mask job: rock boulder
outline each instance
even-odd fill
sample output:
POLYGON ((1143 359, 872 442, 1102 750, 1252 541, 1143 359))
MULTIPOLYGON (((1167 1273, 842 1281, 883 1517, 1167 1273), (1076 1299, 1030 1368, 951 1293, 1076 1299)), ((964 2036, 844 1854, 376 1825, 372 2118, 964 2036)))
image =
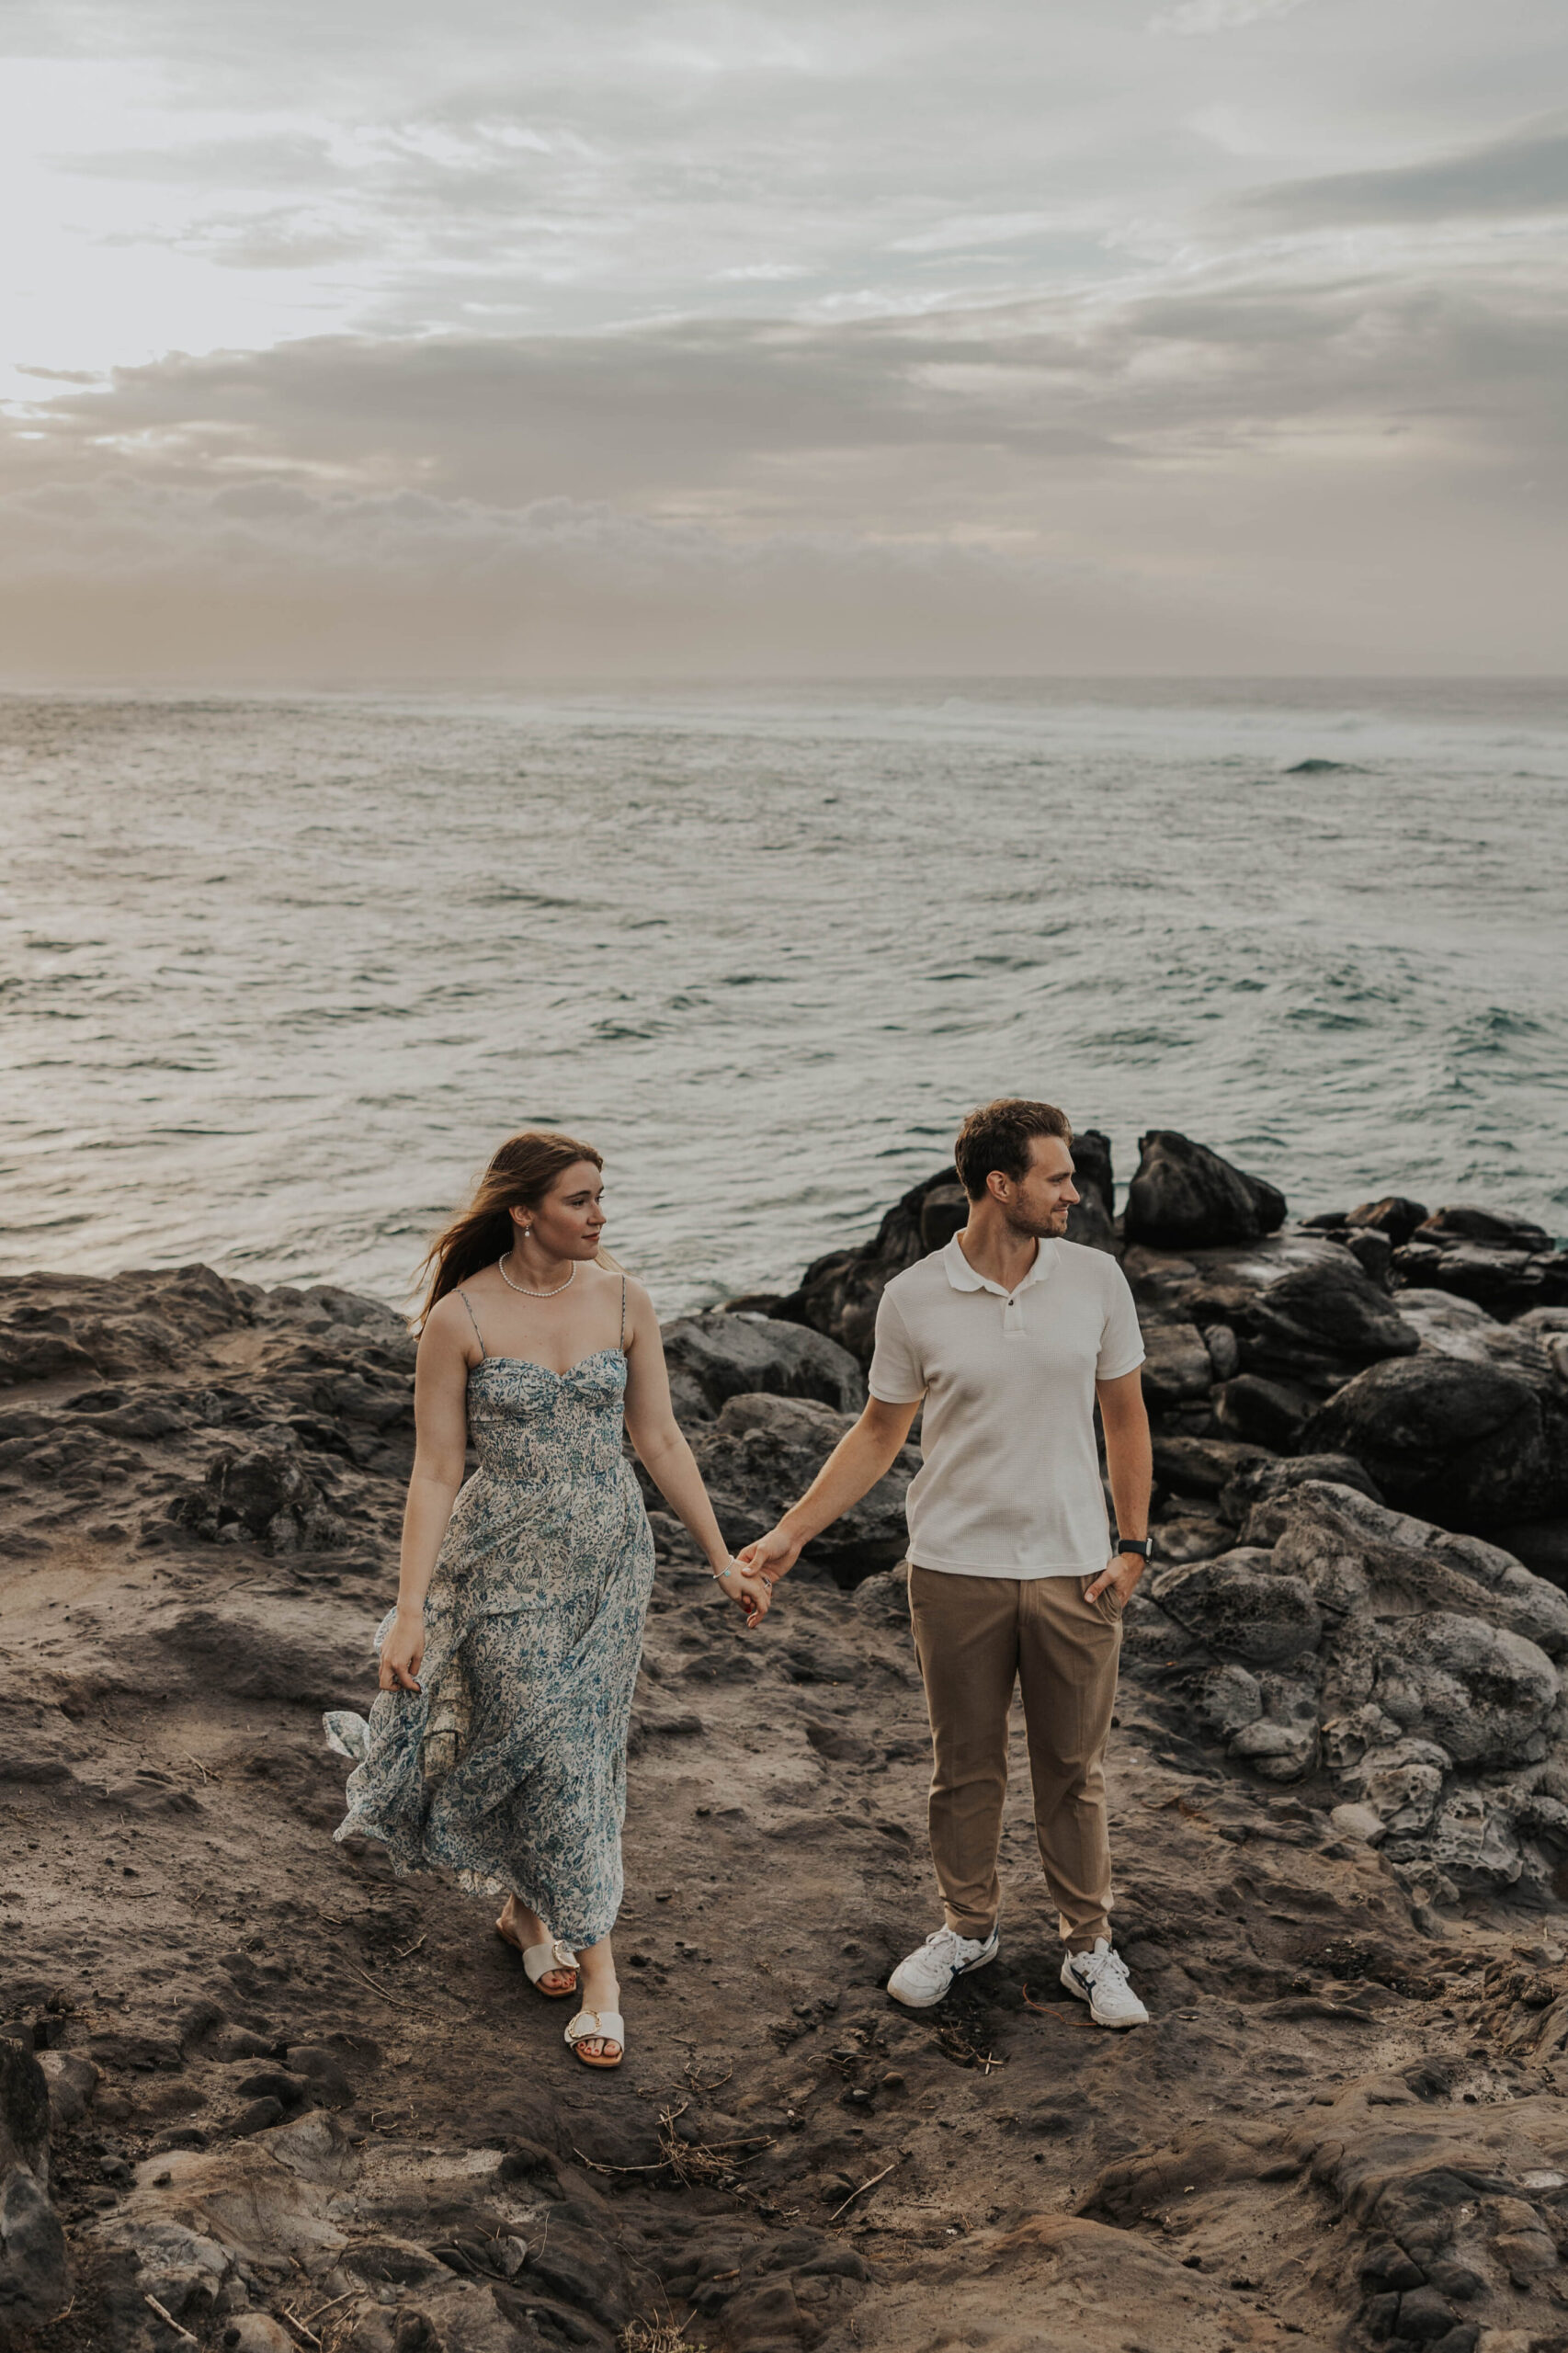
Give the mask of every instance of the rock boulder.
POLYGON ((1423 1220, 1406 1238, 1433 1242, 1444 1246, 1455 1242, 1480 1243, 1533 1253, 1550 1250, 1552 1241, 1542 1227, 1530 1221, 1472 1205, 1459 1204, 1442 1207, 1423 1220))
POLYGON ((1187 1631, 1226 1657, 1253 1667, 1279 1665, 1316 1648, 1324 1624, 1311 1590, 1300 1577, 1276 1574, 1271 1553, 1237 1550, 1214 1559, 1165 1570, 1153 1580, 1150 1597, 1187 1631))
POLYGON ((1221 1431, 1226 1438, 1256 1443, 1287 1454, 1292 1450, 1312 1411, 1312 1401, 1307 1392, 1254 1373, 1242 1373, 1222 1384, 1215 1394, 1214 1414, 1221 1431))
POLYGON ((1110 1252, 1116 1249, 1114 1183, 1109 1139, 1098 1130, 1086 1129, 1075 1132, 1071 1145, 1080 1201, 1069 1211, 1067 1240, 1110 1252))
POLYGON ((1346 1383, 1316 1412, 1302 1436, 1307 1449, 1347 1452, 1362 1463, 1390 1501, 1458 1528, 1480 1529, 1549 1516, 1568 1507, 1568 1410, 1504 1366, 1423 1348, 1420 1353, 1371 1365, 1346 1383))
MULTIPOLYGON (((770 1529, 783 1510, 799 1497, 854 1419, 814 1400, 754 1394, 730 1398, 713 1424, 688 1432, 725 1540, 736 1550, 770 1529)), ((806 1548, 795 1575, 818 1570, 850 1585, 872 1572, 889 1570, 903 1557, 908 1539, 903 1496, 920 1461, 915 1448, 904 1448, 892 1470, 855 1506, 806 1548)))
POLYGON ((1348 1799, 1369 1809, 1388 1835, 1407 1838, 1424 1835, 1434 1823, 1453 1760, 1447 1751, 1428 1739, 1407 1737, 1369 1750, 1340 1776, 1340 1786, 1348 1799))
MULTIPOLYGON (((875 1317, 881 1292, 892 1277, 942 1245, 967 1222, 967 1201, 950 1164, 910 1188, 884 1215, 875 1235, 866 1243, 824 1255, 806 1268, 796 1290, 778 1299, 767 1311, 774 1319, 815 1329, 848 1350, 861 1366, 869 1365, 873 1349, 875 1317)), ((1109 1251, 1116 1247, 1109 1139, 1094 1128, 1076 1133, 1072 1145, 1082 1202, 1069 1216, 1068 1240, 1109 1251)))
POLYGON ((256 1540, 274 1554, 338 1548, 348 1540, 347 1525, 331 1507, 319 1486, 305 1469, 296 1446, 285 1430, 279 1443, 222 1452, 214 1459, 202 1483, 176 1495, 168 1516, 192 1532, 214 1541, 256 1540))
POLYGON ((1568 1597, 1499 1549, 1386 1508, 1356 1491, 1324 1483, 1306 1483, 1283 1501, 1277 1531, 1275 1565, 1304 1579, 1331 1621, 1361 1608, 1387 1621, 1437 1608, 1479 1616, 1537 1644, 1551 1657, 1568 1656, 1568 1597))
POLYGON ((1151 1410, 1158 1413, 1207 1397, 1214 1377, 1210 1351, 1196 1326, 1188 1321, 1147 1323, 1142 1331, 1146 1353, 1142 1373, 1142 1392, 1151 1410))
POLYGON ((1292 1267, 1261 1286, 1231 1280, 1203 1286, 1188 1300, 1188 1311, 1199 1324, 1223 1323, 1234 1332, 1243 1369, 1266 1378, 1308 1387, 1321 1393, 1337 1388, 1369 1363, 1415 1354, 1420 1337, 1402 1318, 1395 1304, 1347 1251, 1322 1244, 1314 1259, 1292 1267))
POLYGON ((1346 1225, 1350 1228, 1381 1233, 1395 1249, 1403 1245, 1430 1214, 1425 1204, 1405 1197, 1385 1196, 1375 1200, 1358 1205, 1346 1215, 1346 1225))
POLYGON ((1216 1497, 1240 1476, 1272 1460, 1267 1449, 1256 1444, 1178 1434, 1175 1436, 1154 1436, 1153 1458, 1156 1481, 1179 1495, 1216 1497))
MULTIPOLYGON (((1259 1455, 1235 1475, 1220 1494, 1220 1509, 1236 1526, 1248 1521, 1251 1514, 1267 1507, 1279 1512, 1295 1490, 1310 1481, 1350 1486, 1374 1501, 1381 1500, 1365 1468, 1346 1454, 1312 1454, 1285 1460, 1259 1455)), ((1243 1540, 1250 1544, 1276 1544, 1283 1524, 1282 1518, 1265 1534, 1248 1534, 1243 1540)))
POLYGON ((0 2039, 0 2338, 14 2329, 47 2323, 70 2299, 70 2271, 64 2234, 49 2196, 50 2101, 48 2082, 33 2052, 16 2040, 0 2039))
POLYGON ((1123 1229, 1129 1242, 1177 1249, 1248 1243, 1276 1231, 1283 1223, 1287 1206, 1284 1196, 1267 1181, 1245 1173, 1207 1147, 1172 1131, 1157 1131, 1141 1137, 1141 1163, 1129 1189, 1123 1229))
POLYGON ((777 1320, 808 1326, 841 1344, 863 1365, 869 1365, 873 1349, 876 1310, 888 1280, 928 1253, 922 1227, 927 1198, 953 1188, 955 1174, 950 1165, 911 1188, 884 1215, 874 1237, 867 1243, 824 1255, 807 1267, 797 1290, 781 1299, 770 1312, 777 1320))
POLYGON ((91 1374, 139 1374, 177 1369, 192 1344, 248 1324, 251 1311, 242 1290, 208 1267, 194 1266, 172 1270, 133 1270, 106 1278, 29 1275, 6 1280, 0 1315, 0 1386, 91 1374))
POLYGON ((1445 1245, 1426 1237, 1425 1230, 1393 1255, 1393 1273, 1401 1284, 1444 1291, 1475 1302, 1492 1315, 1507 1321, 1529 1313, 1533 1309, 1568 1305, 1568 1252, 1539 1251, 1464 1241, 1445 1245))
POLYGON ((678 1318, 661 1328, 677 1414, 683 1421, 713 1419, 732 1396, 763 1393, 814 1399, 837 1412, 858 1412, 865 1402, 865 1381, 854 1356, 831 1338, 806 1325, 744 1313, 711 1311, 678 1318))
POLYGON ((1451 1611, 1439 1610, 1391 1622, 1360 1616, 1350 1620, 1336 1642, 1324 1703, 1343 1716, 1369 1702, 1397 1732, 1435 1742, 1457 1765, 1489 1768, 1534 1761, 1546 1752, 1546 1729, 1560 1693, 1557 1671, 1540 1647, 1523 1637, 1451 1611))

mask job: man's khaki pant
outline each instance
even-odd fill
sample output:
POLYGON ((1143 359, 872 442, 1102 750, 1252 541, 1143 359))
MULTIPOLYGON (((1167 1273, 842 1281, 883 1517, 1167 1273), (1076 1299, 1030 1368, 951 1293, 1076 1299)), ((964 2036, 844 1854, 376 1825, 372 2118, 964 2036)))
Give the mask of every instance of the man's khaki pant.
POLYGON ((949 1927, 964 1938, 987 1938, 997 1917, 1000 1901, 997 1861, 1008 1768, 1008 1720, 1015 1683, 1021 1682, 1039 1846, 1047 1888, 1069 1951, 1089 1950, 1098 1937, 1109 1938, 1111 1876, 1103 1765, 1116 1688, 1121 1632, 1119 1598, 1110 1590, 1092 1603, 1084 1597, 1089 1579, 1068 1574, 1020 1580, 911 1568, 908 1588, 915 1644, 926 1696, 935 1753, 928 1812, 931 1849, 949 1927))

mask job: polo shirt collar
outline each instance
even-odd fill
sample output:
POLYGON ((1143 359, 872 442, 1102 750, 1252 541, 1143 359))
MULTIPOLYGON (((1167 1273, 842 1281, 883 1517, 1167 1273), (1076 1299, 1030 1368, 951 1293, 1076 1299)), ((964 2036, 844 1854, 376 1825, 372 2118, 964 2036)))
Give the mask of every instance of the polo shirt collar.
POLYGON ((979 1274, 971 1266, 962 1251, 958 1235, 954 1233, 941 1253, 945 1272, 951 1287, 961 1291, 985 1290, 1004 1299, 1015 1297, 1037 1283, 1049 1279, 1056 1265, 1056 1246, 1052 1240, 1043 1239, 1040 1242, 1033 1266, 1010 1294, 1001 1285, 979 1274))

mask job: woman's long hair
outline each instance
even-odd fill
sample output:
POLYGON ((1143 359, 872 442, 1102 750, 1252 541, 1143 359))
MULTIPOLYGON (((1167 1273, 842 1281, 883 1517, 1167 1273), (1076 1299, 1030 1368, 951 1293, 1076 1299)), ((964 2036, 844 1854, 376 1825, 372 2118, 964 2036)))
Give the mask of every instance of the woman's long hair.
MULTIPOLYGON (((524 1131, 509 1137, 494 1154, 470 1202, 436 1238, 420 1267, 418 1279, 428 1278, 425 1297, 415 1323, 419 1331, 440 1299, 509 1251, 514 1241, 511 1208, 536 1209, 556 1179, 569 1167, 583 1161, 603 1169, 603 1156, 589 1143, 558 1132, 524 1131)), ((600 1263, 612 1263, 608 1253, 600 1253, 600 1263)))

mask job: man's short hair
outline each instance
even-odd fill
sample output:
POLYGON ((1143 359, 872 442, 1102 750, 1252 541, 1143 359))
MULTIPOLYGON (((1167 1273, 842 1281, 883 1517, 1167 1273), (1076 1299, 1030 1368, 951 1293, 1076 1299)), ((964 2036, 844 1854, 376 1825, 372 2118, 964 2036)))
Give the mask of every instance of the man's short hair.
POLYGON ((1070 1144, 1073 1131, 1069 1119, 1060 1108, 1047 1103, 1022 1098, 999 1098, 970 1113, 962 1123, 953 1154, 959 1175, 969 1199, 979 1199, 986 1193, 988 1175, 994 1170, 1018 1181, 1028 1175, 1033 1138, 1051 1135, 1070 1144))

